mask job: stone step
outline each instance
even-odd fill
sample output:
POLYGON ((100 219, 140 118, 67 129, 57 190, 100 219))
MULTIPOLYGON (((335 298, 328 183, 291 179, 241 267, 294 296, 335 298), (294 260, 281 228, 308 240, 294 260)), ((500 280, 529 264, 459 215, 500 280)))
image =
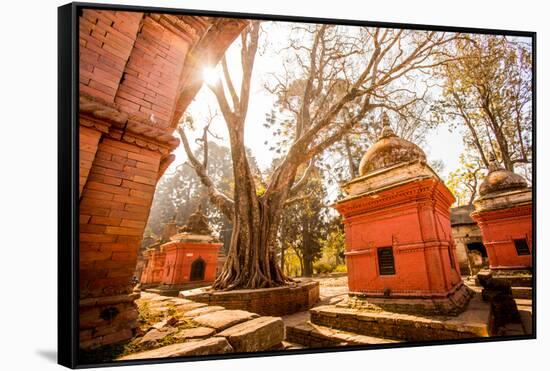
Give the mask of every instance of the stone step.
POLYGON ((285 350, 300 349, 304 349, 304 346, 300 344, 286 341, 284 341, 280 344, 282 344, 282 349, 285 350))
POLYGON ((490 305, 482 300, 481 295, 477 294, 472 297, 465 311, 456 316, 429 316, 380 311, 372 311, 349 308, 341 306, 319 306, 310 310, 310 317, 313 324, 356 333, 363 335, 386 339, 392 339, 404 341, 413 341, 459 339, 463 339, 489 336, 490 326, 490 305))
MULTIPOLYGON (((513 287, 532 287, 533 278, 531 274, 504 274, 494 273, 492 276, 500 281, 504 281, 508 283, 513 287)), ((480 284, 476 275, 475 281, 478 286, 480 284)))
POLYGON ((532 323, 533 325, 532 312, 532 299, 515 299, 520 316, 525 335, 529 335, 533 334, 532 323))
POLYGON ((286 327, 286 337, 284 341, 297 344, 303 347, 309 348, 330 347, 340 346, 361 345, 396 343, 400 341, 379 338, 375 337, 362 335, 333 329, 323 326, 313 324, 309 322, 292 325, 286 327))
POLYGON ((532 299, 532 287, 512 287, 512 294, 515 299, 532 299))
POLYGON ((526 310, 519 308, 518 307, 524 333, 526 335, 531 335, 533 334, 533 330, 532 326, 533 322, 532 318, 532 314, 530 310, 526 310))
POLYGON ((517 299, 514 299, 519 309, 521 307, 529 308, 529 311, 532 307, 532 300, 531 298, 527 299, 515 298, 517 299))

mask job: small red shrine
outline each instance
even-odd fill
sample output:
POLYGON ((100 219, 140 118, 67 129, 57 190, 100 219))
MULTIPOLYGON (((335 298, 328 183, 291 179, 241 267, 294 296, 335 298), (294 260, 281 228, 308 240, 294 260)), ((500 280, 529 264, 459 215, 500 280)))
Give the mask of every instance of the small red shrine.
POLYGON ((177 233, 177 227, 175 218, 164 225, 161 235, 159 240, 149 245, 142 254, 144 261, 144 266, 141 274, 140 281, 142 288, 149 288, 161 284, 162 280, 166 254, 160 249, 161 244, 169 240, 171 236, 177 233))
POLYGON ((360 176, 342 186, 348 196, 333 205, 343 217, 346 237, 346 262, 348 270, 349 306, 377 306, 394 311, 415 312, 435 314, 453 314, 461 311, 469 301, 471 293, 463 283, 460 275, 450 223, 450 207, 455 198, 427 163, 425 152, 416 145, 397 136, 390 127, 388 118, 384 113, 382 134, 379 139, 365 154, 360 164, 360 176))
POLYGON ((146 288, 150 287, 155 286, 161 283, 165 261, 165 254, 159 250, 159 245, 149 248, 142 253, 146 262, 140 280, 142 288, 146 288))
POLYGON ((190 216, 186 225, 180 229, 178 233, 170 237, 169 241, 152 250, 149 254, 149 258, 142 279, 142 284, 151 279, 159 286, 154 289, 148 290, 167 295, 177 295, 181 290, 208 285, 214 281, 216 277, 219 253, 222 244, 213 237, 206 218, 200 207, 197 211, 190 216), (162 269, 158 271, 154 269, 158 264, 162 258, 162 269), (151 275, 148 270, 150 265, 152 269, 151 275))
POLYGON ((475 211, 470 215, 479 225, 489 261, 489 269, 498 271, 527 270, 532 269, 532 191, 523 177, 500 167, 496 160, 492 156, 489 172, 479 189, 479 197, 474 201, 475 211))

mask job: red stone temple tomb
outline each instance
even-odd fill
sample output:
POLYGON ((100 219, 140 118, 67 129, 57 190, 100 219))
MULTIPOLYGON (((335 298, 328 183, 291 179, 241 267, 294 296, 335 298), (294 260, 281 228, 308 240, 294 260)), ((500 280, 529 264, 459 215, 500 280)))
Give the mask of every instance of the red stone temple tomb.
MULTIPOLYGON (((213 237, 205 216, 200 209, 191 215, 186 225, 180 229, 178 233, 170 237, 170 241, 161 245, 158 250, 150 255, 153 260, 151 267, 155 269, 154 259, 161 255, 163 256, 163 266, 158 274, 154 271, 153 276, 160 285, 156 288, 146 290, 158 294, 177 296, 180 290, 209 285, 216 279, 219 251, 223 244, 219 242, 213 237)), ((147 280, 148 274, 143 277, 147 280)))
POLYGON ((519 175, 500 168, 493 157, 489 171, 479 189, 479 197, 474 201, 475 209, 471 216, 478 224, 481 230, 484 245, 486 246, 490 269, 498 271, 523 270, 531 270, 532 264, 532 192, 525 179, 519 175))
POLYGON ((455 198, 434 171, 427 165, 425 153, 416 145, 396 136, 390 127, 388 117, 384 115, 382 132, 378 141, 365 153, 360 165, 360 176, 347 183, 344 188, 348 196, 333 206, 343 215, 346 235, 346 262, 348 269, 349 303, 373 305, 400 311, 411 311, 437 314, 460 312, 469 300, 470 294, 461 278, 451 231, 450 218, 450 207, 455 198))

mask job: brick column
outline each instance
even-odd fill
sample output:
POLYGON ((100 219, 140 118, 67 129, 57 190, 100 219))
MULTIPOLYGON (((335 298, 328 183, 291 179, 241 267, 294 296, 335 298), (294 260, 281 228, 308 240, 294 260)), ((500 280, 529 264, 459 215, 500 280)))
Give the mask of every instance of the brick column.
POLYGON ((197 91, 202 79, 200 75, 188 73, 197 70, 199 63, 218 63, 212 56, 219 58, 246 25, 244 21, 125 12, 85 10, 80 18, 80 229, 80 348, 91 348, 131 339, 137 326, 137 311, 134 302, 140 293, 133 293, 132 279, 135 271, 138 252, 158 180, 175 157, 172 153, 180 142, 172 135, 176 124, 189 101, 182 97, 190 97, 197 91), (189 50, 196 53, 189 57, 189 50))

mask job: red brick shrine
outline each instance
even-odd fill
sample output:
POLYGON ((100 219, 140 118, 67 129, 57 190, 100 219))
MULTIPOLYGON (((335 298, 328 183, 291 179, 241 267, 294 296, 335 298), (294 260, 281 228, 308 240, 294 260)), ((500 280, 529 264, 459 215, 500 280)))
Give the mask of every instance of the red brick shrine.
POLYGON ((146 256, 147 262, 141 281, 143 285, 158 284, 159 286, 148 291, 156 292, 166 295, 177 295, 180 290, 209 285, 216 279, 219 252, 222 244, 213 237, 205 216, 200 209, 191 215, 186 225, 180 229, 178 233, 170 237, 170 241, 161 245, 146 256), (162 268, 158 268, 162 260, 162 268))
POLYGON ((365 153, 360 164, 360 175, 343 186, 347 196, 333 206, 343 215, 346 238, 346 262, 348 270, 349 302, 351 306, 379 306, 387 310, 433 313, 455 313, 462 310, 470 298, 470 293, 461 278, 451 231, 450 218, 450 207, 455 198, 427 163, 425 152, 416 145, 397 136, 390 127, 388 117, 384 115, 382 132, 378 141, 365 153))
POLYGON ((489 262, 489 269, 498 271, 531 270, 532 264, 532 192, 525 179, 519 175, 501 168, 493 157, 492 157, 489 172, 479 189, 479 196, 474 202, 475 210, 471 215, 480 227, 489 262))

